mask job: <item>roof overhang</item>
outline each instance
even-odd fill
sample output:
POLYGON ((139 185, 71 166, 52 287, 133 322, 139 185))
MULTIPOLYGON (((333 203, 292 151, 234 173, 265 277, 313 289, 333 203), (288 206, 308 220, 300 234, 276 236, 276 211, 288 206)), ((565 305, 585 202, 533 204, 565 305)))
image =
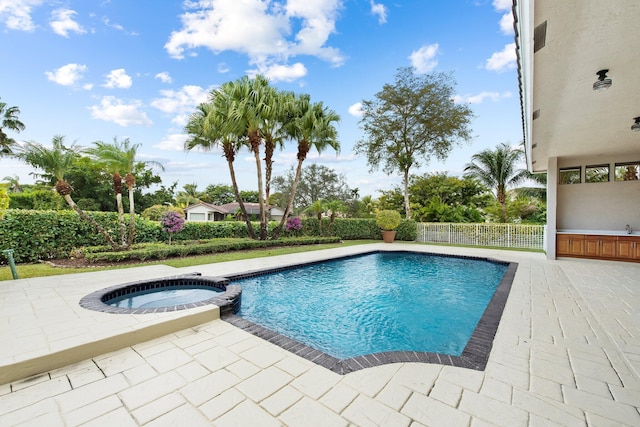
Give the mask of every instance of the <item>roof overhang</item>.
POLYGON ((634 117, 640 116, 640 104, 636 98, 640 96, 640 34, 638 30, 640 21, 640 0, 619 0, 608 2, 597 0, 514 0, 514 12, 524 138, 528 169, 533 172, 545 172, 550 157, 569 158, 612 156, 623 159, 637 160, 640 153, 640 133, 631 131, 634 117), (612 87, 603 91, 593 91, 593 84, 598 78, 596 73, 602 69, 609 69, 608 77, 612 79, 612 87), (546 35, 543 46, 534 53, 534 34, 537 27, 546 22, 546 35))

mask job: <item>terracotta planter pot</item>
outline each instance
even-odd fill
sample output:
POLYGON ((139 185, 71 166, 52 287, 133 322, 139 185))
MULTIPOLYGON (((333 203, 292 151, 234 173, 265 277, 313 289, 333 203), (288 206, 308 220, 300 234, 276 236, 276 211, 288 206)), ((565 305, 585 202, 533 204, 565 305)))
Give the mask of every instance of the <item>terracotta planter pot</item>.
POLYGON ((393 243, 394 240, 396 235, 396 231, 394 230, 382 230, 381 233, 382 233, 383 241, 386 243, 393 243))

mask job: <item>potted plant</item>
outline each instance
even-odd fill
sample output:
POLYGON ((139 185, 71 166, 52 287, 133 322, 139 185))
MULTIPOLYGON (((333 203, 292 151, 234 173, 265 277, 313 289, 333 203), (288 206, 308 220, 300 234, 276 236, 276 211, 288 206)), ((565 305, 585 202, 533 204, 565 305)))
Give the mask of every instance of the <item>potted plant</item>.
POLYGON ((391 243, 394 241, 396 233, 396 229, 400 224, 402 219, 399 212, 392 210, 380 210, 376 215, 376 223, 378 227, 382 230, 382 236, 385 243, 391 243))

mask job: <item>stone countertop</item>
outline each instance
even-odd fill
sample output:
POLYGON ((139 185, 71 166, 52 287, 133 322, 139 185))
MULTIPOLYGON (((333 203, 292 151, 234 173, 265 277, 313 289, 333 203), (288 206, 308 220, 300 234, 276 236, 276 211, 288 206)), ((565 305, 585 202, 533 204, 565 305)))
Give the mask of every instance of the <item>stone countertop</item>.
POLYGON ((571 234, 594 235, 622 236, 640 236, 640 231, 634 231, 631 233, 629 233, 625 230, 597 230, 575 229, 561 229, 557 230, 556 234, 571 234))

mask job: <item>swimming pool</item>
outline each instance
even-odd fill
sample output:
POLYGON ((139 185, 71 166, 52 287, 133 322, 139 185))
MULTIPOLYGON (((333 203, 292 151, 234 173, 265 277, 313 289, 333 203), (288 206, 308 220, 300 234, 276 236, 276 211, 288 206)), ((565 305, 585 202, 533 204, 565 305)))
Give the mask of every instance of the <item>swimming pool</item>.
MULTIPOLYGON (((513 277, 515 265, 482 259, 452 257, 402 251, 378 252, 256 275, 242 279, 230 278, 233 284, 242 286, 242 304, 239 317, 253 324, 261 325, 269 330, 337 360, 365 358, 373 354, 383 354, 408 357, 406 353, 423 354, 442 363, 465 365, 465 350, 470 344, 482 353, 485 361, 492 343, 486 344, 487 331, 493 339, 499 316, 487 330, 485 326, 476 340, 472 338, 498 286, 503 284, 507 271, 512 270, 508 276, 513 277)), ((503 306, 507 296, 502 292, 503 299, 499 302, 503 306)), ((476 367, 483 364, 474 359, 476 367)))

